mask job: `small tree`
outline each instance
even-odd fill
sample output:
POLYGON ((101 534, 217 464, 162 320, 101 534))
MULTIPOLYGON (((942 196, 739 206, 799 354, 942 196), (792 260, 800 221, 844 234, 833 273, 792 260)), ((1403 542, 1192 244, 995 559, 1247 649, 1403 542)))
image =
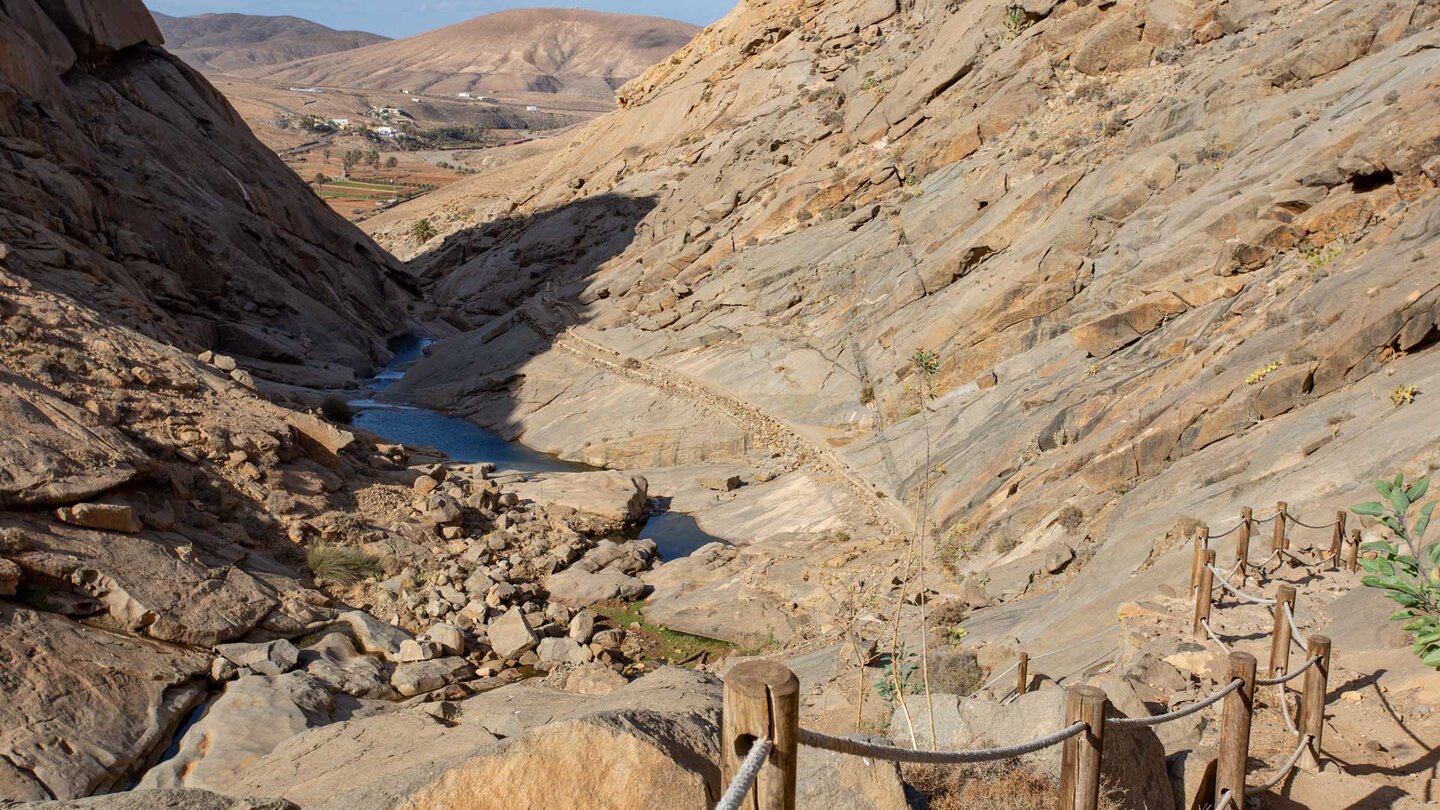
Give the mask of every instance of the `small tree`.
POLYGON ((329 182, 332 179, 323 173, 317 173, 312 177, 312 183, 318 188, 329 182))
POLYGON ((423 244, 434 238, 438 233, 428 218, 422 218, 416 222, 411 227, 410 234, 417 244, 423 244))
POLYGON ((380 164, 381 158, 379 152, 376 150, 371 150, 365 154, 365 162, 372 167, 378 168, 380 164))
POLYGON ((388 157, 385 161, 385 167, 389 169, 393 169, 397 167, 398 161, 396 157, 392 155, 388 157))
POLYGON ((1368 574, 1362 580, 1365 585, 1385 591, 1387 597, 1402 607, 1390 615, 1391 621, 1405 621, 1404 628, 1414 639, 1414 651, 1426 666, 1440 669, 1440 541, 1425 547, 1424 540, 1436 503, 1432 501, 1419 509, 1414 521, 1410 523, 1410 511, 1428 492, 1429 476, 1407 484, 1402 473, 1391 481, 1375 481, 1375 487, 1384 500, 1357 504, 1350 509, 1354 514, 1375 518, 1395 535, 1396 541, 1372 541, 1361 546, 1361 550, 1374 553, 1375 557, 1361 559, 1360 564, 1368 574))
POLYGON ((330 162, 332 155, 332 151, 329 147, 322 149, 322 155, 325 163, 327 164, 330 162))

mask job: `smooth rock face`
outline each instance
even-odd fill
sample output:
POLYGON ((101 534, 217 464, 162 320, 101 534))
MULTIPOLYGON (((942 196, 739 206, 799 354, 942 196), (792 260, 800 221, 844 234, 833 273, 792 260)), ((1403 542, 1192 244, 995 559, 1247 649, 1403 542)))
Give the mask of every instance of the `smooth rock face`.
POLYGON ((209 657, 186 649, 118 635, 75 623, 55 614, 41 613, 0 601, 0 683, 5 721, 0 731, 0 799, 35 800, 53 797, 72 799, 123 786, 134 769, 165 748, 174 729, 204 696, 209 657))
POLYGON ((403 643, 411 639, 411 635, 402 629, 385 623, 362 611, 349 611, 338 615, 337 620, 349 626, 359 647, 366 652, 379 654, 391 661, 397 660, 403 643))
POLYGON ((360 698, 385 699, 393 697, 394 693, 389 684, 389 677, 381 663, 372 657, 361 654, 354 645, 349 635, 337 630, 325 634, 300 652, 299 662, 306 672, 322 683, 326 688, 338 693, 360 698))
POLYGON ((158 764, 142 777, 139 784, 141 788, 206 787, 221 783, 232 775, 251 767, 283 741, 310 728, 328 723, 335 707, 333 698, 319 680, 303 672, 294 672, 274 677, 255 675, 242 677, 226 685, 224 692, 207 707, 202 717, 186 731, 174 756, 158 764))

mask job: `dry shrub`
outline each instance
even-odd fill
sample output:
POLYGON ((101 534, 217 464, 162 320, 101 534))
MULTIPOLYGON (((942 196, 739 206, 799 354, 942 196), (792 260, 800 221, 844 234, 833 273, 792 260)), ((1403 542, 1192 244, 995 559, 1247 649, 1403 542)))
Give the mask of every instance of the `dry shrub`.
MULTIPOLYGON (((1016 759, 996 762, 954 766, 902 764, 902 775, 905 781, 925 798, 925 807, 929 810, 1053 810, 1058 804, 1059 781, 1047 775, 1024 769, 1016 759)), ((1123 804, 1117 791, 1102 786, 1100 810, 1123 810, 1123 804)))
POLYGON ((353 547, 320 544, 308 548, 306 555, 307 565, 317 581, 324 581, 343 586, 354 584, 369 577, 376 577, 383 573, 383 565, 380 558, 353 547))
POLYGON ((973 652, 952 647, 930 650, 930 683, 932 691, 937 693, 967 696, 973 695, 983 683, 984 672, 973 652))

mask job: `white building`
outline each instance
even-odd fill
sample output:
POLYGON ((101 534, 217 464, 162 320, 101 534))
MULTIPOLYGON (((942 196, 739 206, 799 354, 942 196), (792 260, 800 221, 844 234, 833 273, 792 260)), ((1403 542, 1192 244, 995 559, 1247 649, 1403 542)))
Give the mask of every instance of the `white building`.
POLYGON ((342 129, 348 129, 351 124, 350 119, 346 118, 333 118, 328 121, 336 127, 342 129))
POLYGON ((464 98, 466 99, 471 98, 471 93, 467 92, 460 92, 455 95, 459 98, 464 98))
POLYGON ((538 106, 532 105, 526 107, 527 111, 531 112, 535 112, 539 110, 538 106))
POLYGON ((393 127, 387 126, 374 127, 372 131, 379 135, 387 137, 393 137, 396 133, 396 131, 393 127))

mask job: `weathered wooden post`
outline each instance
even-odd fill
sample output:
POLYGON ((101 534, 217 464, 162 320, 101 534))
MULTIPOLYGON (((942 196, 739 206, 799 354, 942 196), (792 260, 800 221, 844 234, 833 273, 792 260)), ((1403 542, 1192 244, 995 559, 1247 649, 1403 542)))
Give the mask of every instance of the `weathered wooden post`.
POLYGON ((1347 554, 1347 566, 1349 571, 1353 573, 1358 570, 1358 553, 1361 542, 1361 529, 1355 528, 1350 531, 1350 545, 1347 554))
POLYGON ((796 793, 799 687, 796 675, 783 665, 769 661, 751 661, 736 665, 724 678, 722 709, 722 784, 729 785, 735 777, 754 743, 762 738, 771 740, 774 746, 761 770, 754 786, 741 805, 748 810, 795 810, 796 793))
POLYGON ((1273 525, 1272 544, 1272 553, 1276 551, 1283 552, 1287 550, 1286 525, 1288 504, 1284 502, 1276 502, 1276 514, 1273 525))
POLYGON ((1341 564, 1341 555, 1345 534, 1347 515, 1345 511, 1341 510, 1336 512, 1336 519, 1333 529, 1330 552, 1331 565, 1334 570, 1338 570, 1341 564))
POLYGON ((1197 587, 1204 552, 1208 546, 1209 526, 1201 526, 1196 530, 1192 539, 1192 558, 1190 587, 1192 591, 1197 587))
POLYGON ((1069 687, 1066 704, 1066 725, 1084 721, 1088 727, 1062 743, 1060 794, 1059 810, 1098 810, 1099 802, 1105 717, 1108 700, 1105 692, 1097 687, 1086 685, 1069 687))
POLYGON ((1223 700, 1220 738, 1216 769, 1214 804, 1219 807, 1220 797, 1228 791, 1235 799, 1237 807, 1244 807, 1244 790, 1249 747, 1257 663, 1254 656, 1245 652, 1238 651, 1230 653, 1228 671, 1230 680, 1241 679, 1242 685, 1223 700))
POLYGON ((1195 593, 1194 614, 1192 631, 1198 638, 1206 636, 1204 627, 1210 617, 1213 582, 1213 567, 1216 557, 1214 549, 1206 549, 1202 558, 1203 564, 1200 571, 1198 587, 1195 593))
POLYGON ((1027 690, 1029 680, 1028 673, 1029 654, 1023 651, 1019 653, 1019 659, 1017 665, 1017 677, 1016 694, 1021 695, 1025 694, 1027 690))
POLYGON ((1253 510, 1249 507, 1245 507, 1241 509, 1241 523, 1238 530, 1236 545, 1236 555, 1240 577, 1240 586, 1243 588, 1248 578, 1248 560, 1253 518, 1253 510))
POLYGON ((1277 589, 1276 602, 1273 607, 1274 619, 1268 677, 1273 677, 1288 671, 1291 637, 1291 626, 1284 606, 1289 605, 1293 615, 1296 593, 1295 588, 1288 584, 1282 584, 1277 589))
POLYGON ((1308 639, 1307 658, 1319 659, 1305 674, 1303 679, 1301 733, 1311 737, 1310 753, 1302 758, 1302 765, 1308 769, 1319 770, 1321 766, 1320 757, 1322 749, 1325 704, 1328 687, 1328 674, 1331 656, 1331 639, 1325 636, 1314 635, 1308 639))

